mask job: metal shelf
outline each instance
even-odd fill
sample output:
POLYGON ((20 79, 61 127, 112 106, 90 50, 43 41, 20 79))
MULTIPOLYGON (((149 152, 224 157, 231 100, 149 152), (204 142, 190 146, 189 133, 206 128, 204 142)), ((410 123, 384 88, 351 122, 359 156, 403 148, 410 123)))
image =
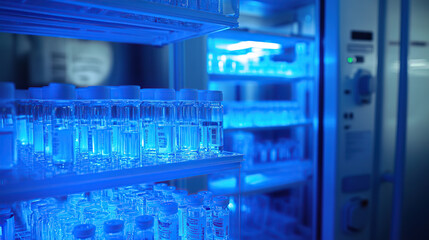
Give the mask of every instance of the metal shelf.
POLYGON ((299 42, 314 42, 316 38, 312 37, 301 36, 289 35, 280 34, 269 32, 264 32, 255 30, 239 28, 231 30, 219 32, 212 34, 208 37, 213 38, 221 38, 241 40, 250 41, 256 41, 267 42, 267 41, 284 45, 285 46, 291 46, 299 42))
POLYGON ((225 133, 226 132, 239 131, 272 131, 288 129, 293 127, 306 126, 312 124, 312 121, 303 121, 301 122, 296 122, 285 125, 277 126, 264 126, 244 127, 230 127, 224 128, 225 133))
POLYGON ((160 165, 110 171, 80 175, 73 174, 61 176, 56 176, 52 178, 40 180, 28 180, 20 182, 0 185, 0 203, 9 203, 19 201, 32 199, 66 195, 76 193, 136 184, 148 182, 153 182, 164 181, 188 177, 208 174, 235 169, 239 169, 243 160, 243 156, 239 154, 229 153, 225 153, 219 157, 160 165))
POLYGON ((238 7, 236 0, 220 0, 230 3, 228 13, 223 14, 152 2, 142 0, 138 1, 125 0, 121 1, 113 0, 51 0, 46 1, 30 0, 26 1, 10 0, 4 0, 0 5, 0 31, 25 34, 77 38, 95 40, 162 45, 177 41, 195 37, 238 26, 238 7))
POLYGON ((295 160, 296 161, 291 161, 275 163, 271 163, 256 165, 251 168, 241 170, 241 190, 238 183, 237 176, 229 176, 225 178, 220 178, 213 181, 209 182, 209 189, 215 193, 220 193, 229 195, 242 194, 256 194, 275 191, 288 188, 292 188, 303 184, 306 182, 308 175, 311 175, 313 167, 312 165, 312 161, 308 160, 303 161, 295 160))
POLYGON ((209 80, 212 81, 230 81, 243 82, 252 81, 260 83, 270 84, 277 83, 290 83, 313 79, 314 77, 310 76, 306 77, 291 77, 283 76, 285 77, 277 76, 267 76, 250 75, 242 74, 244 75, 234 74, 209 74, 209 80))

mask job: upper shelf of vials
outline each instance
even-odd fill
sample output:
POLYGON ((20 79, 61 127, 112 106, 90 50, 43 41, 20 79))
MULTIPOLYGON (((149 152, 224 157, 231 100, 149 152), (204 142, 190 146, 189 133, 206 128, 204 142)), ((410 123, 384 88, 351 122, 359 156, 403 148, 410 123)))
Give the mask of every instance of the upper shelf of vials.
MULTIPOLYGON (((123 169, 93 173, 81 174, 75 174, 57 175, 51 178, 35 180, 30 179, 26 180, 18 180, 0 185, 0 203, 9 203, 18 201, 57 196, 96 190, 136 184, 164 181, 221 172, 228 170, 239 169, 243 160, 243 156, 239 154, 225 152, 217 157, 207 158, 159 165, 155 165, 133 168, 123 169)), ((9 179, 1 179, 5 182, 9 179)))
POLYGON ((238 26, 238 0, 207 0, 195 1, 145 0, 135 1, 125 0, 121 1, 113 0, 54 0, 46 1, 30 0, 26 1, 6 0, 0 4, 0 25, 1 31, 15 33, 75 38, 119 42, 137 43, 155 45, 162 45, 177 41, 204 35, 213 32, 238 26))

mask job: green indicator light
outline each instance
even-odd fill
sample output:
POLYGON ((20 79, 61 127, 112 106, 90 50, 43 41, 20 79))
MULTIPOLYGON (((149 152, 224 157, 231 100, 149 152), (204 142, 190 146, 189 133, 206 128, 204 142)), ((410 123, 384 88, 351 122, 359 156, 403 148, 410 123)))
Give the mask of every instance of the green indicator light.
POLYGON ((348 63, 353 63, 354 62, 354 58, 352 57, 348 57, 347 60, 348 63))

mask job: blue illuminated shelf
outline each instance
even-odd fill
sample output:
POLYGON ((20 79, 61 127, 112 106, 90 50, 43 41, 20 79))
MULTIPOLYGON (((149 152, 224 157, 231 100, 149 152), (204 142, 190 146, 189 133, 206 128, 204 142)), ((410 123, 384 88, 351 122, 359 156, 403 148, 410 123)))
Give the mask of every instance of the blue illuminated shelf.
POLYGON ((275 126, 264 126, 244 127, 228 127, 224 128, 224 131, 230 132, 233 131, 272 131, 288 129, 292 127, 306 126, 312 124, 312 121, 304 121, 300 122, 297 122, 291 123, 287 125, 275 126))
POLYGON ((290 35, 279 34, 270 32, 265 32, 254 30, 247 29, 243 29, 237 28, 239 29, 234 29, 226 31, 218 32, 209 35, 210 38, 220 38, 240 40, 250 41, 271 42, 281 44, 285 46, 291 46, 297 43, 302 42, 311 42, 315 41, 315 37, 310 37, 290 35))
POLYGON ((222 13, 218 13, 171 5, 142 0, 137 1, 131 0, 50 0, 43 1, 35 0, 22 1, 18 0, 3 0, 0 5, 0 31, 24 34, 74 38, 119 42, 138 43, 154 45, 162 45, 177 41, 195 37, 238 26, 238 0, 221 0, 222 13))
POLYGON ((212 81, 232 81, 243 82, 252 81, 260 83, 287 83, 296 82, 315 79, 313 78, 315 77, 308 76, 310 77, 297 77, 297 78, 285 76, 284 77, 278 76, 262 76, 246 74, 241 75, 237 74, 209 74, 209 80, 212 81))
POLYGON ((210 174, 240 168, 243 157, 241 154, 225 153, 219 157, 160 165, 110 171, 80 175, 75 175, 57 176, 49 179, 37 180, 31 180, 3 185, 0 185, 0 203, 6 203, 32 199, 66 195, 70 194, 129 185, 151 182, 165 181, 194 176, 210 174))
POLYGON ((312 173, 313 165, 312 161, 308 160, 303 161, 299 160, 294 161, 260 164, 247 169, 243 169, 241 173, 241 179, 240 184, 236 176, 230 176, 222 178, 219 178, 209 182, 209 189, 215 193, 220 193, 230 195, 239 194, 250 194, 270 192, 288 188, 292 188, 304 184, 312 173), (241 189, 237 186, 241 185, 241 189))

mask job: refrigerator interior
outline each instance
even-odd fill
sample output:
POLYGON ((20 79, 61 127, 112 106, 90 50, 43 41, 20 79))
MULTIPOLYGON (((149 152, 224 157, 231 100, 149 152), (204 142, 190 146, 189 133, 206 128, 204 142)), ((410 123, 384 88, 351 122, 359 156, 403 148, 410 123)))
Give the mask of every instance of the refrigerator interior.
POLYGON ((207 37, 207 58, 208 88, 212 90, 221 90, 224 94, 225 115, 224 119, 225 139, 225 149, 244 154, 245 160, 240 178, 231 174, 223 173, 209 179, 209 188, 214 192, 237 192, 236 183, 241 182, 242 239, 312 239, 315 233, 313 223, 315 214, 314 203, 315 199, 314 172, 316 148, 315 143, 316 132, 314 123, 317 112, 317 95, 316 34, 316 4, 311 1, 240 1, 240 28, 212 34, 207 37))
MULTIPOLYGON (((72 84, 79 87, 114 85, 135 85, 145 88, 175 88, 171 75, 172 61, 170 54, 174 45, 181 41, 237 26, 238 1, 232 0, 200 1, 196 2, 180 1, 66 1, 31 1, 21 2, 12 0, 3 2, 0 6, 0 47, 5 54, 0 57, 2 81, 14 82, 18 90, 46 86, 52 82, 72 84)), ((94 223, 97 238, 102 238, 105 220, 120 219, 125 220, 125 232, 129 239, 135 229, 134 220, 137 215, 151 214, 147 207, 148 198, 143 196, 149 191, 153 195, 159 195, 160 201, 179 201, 167 196, 172 187, 164 194, 158 194, 150 189, 153 184, 163 183, 192 194, 208 190, 207 179, 216 172, 229 172, 239 177, 243 155, 225 152, 217 154, 156 164, 150 158, 136 164, 118 164, 82 161, 69 165, 66 170, 52 165, 49 158, 36 159, 32 152, 32 148, 19 146, 17 164, 6 170, 0 170, 0 236, 11 239, 73 239, 72 231, 76 224, 94 223)), ((228 201, 229 225, 223 225, 223 230, 217 229, 218 233, 229 232, 229 239, 240 239, 240 193, 224 193, 228 201)), ((213 225, 208 214, 206 230, 211 231, 213 225)), ((180 237, 184 238, 184 233, 179 231, 180 237)), ((204 227, 197 225, 199 232, 204 227)), ((163 210, 159 208, 151 213, 163 210)))

